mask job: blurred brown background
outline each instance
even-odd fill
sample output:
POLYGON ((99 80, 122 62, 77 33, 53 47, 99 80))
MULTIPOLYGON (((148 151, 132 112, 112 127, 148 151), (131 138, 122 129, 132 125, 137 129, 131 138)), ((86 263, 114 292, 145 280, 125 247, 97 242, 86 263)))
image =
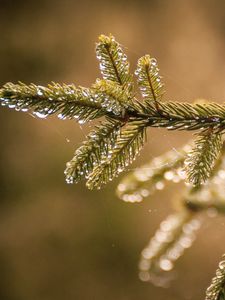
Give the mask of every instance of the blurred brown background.
MULTIPOLYGON (((170 200, 179 196, 182 190, 182 185, 171 186, 140 204, 127 204, 116 198, 114 191, 119 178, 99 192, 86 190, 84 183, 76 185, 66 185, 63 172, 65 165, 90 129, 89 125, 82 127, 72 121, 61 121, 54 117, 42 120, 1 107, 0 114, 0 300, 97 300, 194 299, 203 299, 205 290, 214 272, 220 257, 225 248, 224 217, 206 219, 195 243, 178 262, 176 268, 178 276, 169 289, 161 289, 139 281, 137 267, 140 252, 154 232, 162 219, 172 211, 170 200)), ((138 57, 147 53, 157 57, 167 89, 167 99, 191 101, 197 97, 223 102, 225 97, 225 1, 138 0, 91 1, 47 0, 32 1, 24 0, 0 0, 0 84, 10 81, 32 82, 44 85, 52 81, 79 84, 87 87, 100 75, 95 57, 94 44, 100 33, 112 33, 127 49, 127 53, 134 69, 138 57)), ((149 130, 149 141, 141 156, 132 168, 169 149, 178 147, 190 139, 191 133, 168 132, 164 130, 149 130)))

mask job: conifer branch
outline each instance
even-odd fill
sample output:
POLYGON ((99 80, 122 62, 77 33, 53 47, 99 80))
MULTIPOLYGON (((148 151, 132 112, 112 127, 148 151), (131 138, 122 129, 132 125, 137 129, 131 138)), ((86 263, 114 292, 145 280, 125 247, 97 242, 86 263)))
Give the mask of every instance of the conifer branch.
MULTIPOLYGON (((164 93, 164 88, 159 71, 156 60, 147 55, 140 58, 136 72, 138 84, 144 101, 139 101, 135 95, 133 78, 129 71, 130 66, 126 56, 121 46, 112 35, 108 36, 101 35, 96 46, 96 52, 100 65, 100 69, 103 79, 99 79, 89 88, 78 86, 52 83, 45 87, 33 84, 27 85, 21 82, 17 84, 7 83, 0 90, 0 104, 21 111, 28 111, 41 118, 45 118, 56 113, 60 119, 77 119, 80 124, 105 116, 106 121, 102 122, 87 136, 87 140, 75 151, 74 156, 67 164, 65 172, 67 183, 74 183, 86 177, 88 189, 99 188, 122 172, 138 155, 146 139, 145 134, 148 127, 165 128, 169 130, 181 130, 194 131, 197 136, 194 146, 188 154, 189 148, 185 147, 177 152, 171 152, 154 159, 148 164, 136 170, 122 180, 117 189, 118 196, 126 202, 139 202, 157 190, 163 189, 166 181, 178 182, 184 179, 188 181, 189 186, 179 202, 181 210, 168 217, 161 225, 155 236, 143 252, 140 264, 140 278, 145 281, 150 281, 157 285, 167 285, 168 277, 164 274, 169 274, 175 261, 194 240, 194 233, 200 225, 196 218, 198 213, 204 210, 213 209, 220 213, 225 213, 225 147, 222 136, 225 130, 225 104, 209 103, 183 103, 171 101, 161 101, 164 93), (185 172, 181 170, 186 154, 185 172)), ((206 300, 224 300, 225 264, 223 260, 220 264, 215 277, 207 291, 206 300)))
POLYGON ((157 64, 157 62, 155 58, 150 58, 150 56, 149 55, 145 55, 138 60, 138 65, 136 70, 135 73, 137 76, 138 84, 140 88, 141 93, 146 102, 154 102, 154 104, 158 112, 159 112, 158 102, 160 101, 164 93, 164 85, 161 81, 161 76, 159 76, 159 70, 157 64))
POLYGON ((139 153, 143 145, 146 138, 145 136, 146 122, 140 121, 130 121, 127 125, 121 132, 121 133, 117 138, 115 145, 111 150, 108 156, 103 156, 101 163, 95 167, 92 173, 91 173, 87 182, 87 187, 91 189, 96 188, 100 188, 104 184, 110 181, 121 172, 134 160, 139 153))
POLYGON ((139 276, 141 280, 145 281, 149 281, 153 283, 157 286, 167 287, 170 281, 173 277, 171 273, 169 273, 173 268, 175 262, 183 253, 185 249, 190 247, 195 239, 195 231, 199 229, 200 225, 200 220, 196 219, 194 214, 190 212, 186 211, 182 211, 169 216, 166 220, 162 222, 154 237, 150 241, 146 248, 142 252, 141 259, 139 265, 140 272, 139 276))
MULTIPOLYGON (((174 215, 170 216, 161 224, 160 228, 150 242, 147 247, 143 250, 139 266, 140 270, 140 278, 144 281, 149 281, 153 283, 157 286, 162 286, 166 287, 173 278, 173 273, 169 272, 173 270, 174 263, 183 253, 186 248, 190 247, 195 237, 194 231, 198 229, 200 221, 197 217, 198 213, 204 210, 212 209, 220 213, 225 213, 225 196, 224 189, 222 185, 224 179, 225 173, 221 173, 221 169, 225 168, 225 159, 224 156, 216 162, 213 172, 211 172, 210 177, 206 184, 204 185, 189 188, 185 194, 181 198, 179 207, 180 211, 174 215), (195 230, 191 230, 192 226, 191 227, 192 222, 196 225, 195 230)), ((225 148, 224 144, 220 153, 224 155, 225 148)), ((171 164, 170 172, 174 166, 171 164)))
POLYGON ((153 194, 155 190, 159 190, 163 189, 166 181, 171 181, 176 183, 180 181, 185 179, 185 175, 182 169, 183 164, 185 156, 190 149, 189 143, 186 146, 182 148, 175 151, 170 151, 158 157, 153 158, 149 163, 142 166, 138 168, 131 172, 123 178, 117 188, 117 196, 126 202, 139 202, 153 194))
POLYGON ((197 103, 192 104, 188 103, 184 103, 174 102, 170 101, 170 102, 161 103, 163 102, 158 103, 159 111, 155 108, 154 103, 146 103, 146 105, 139 103, 139 110, 141 114, 149 119, 149 126, 154 127, 162 127, 166 128, 170 130, 201 130, 213 127, 215 131, 220 131, 224 130, 225 126, 225 105, 221 105, 216 103, 205 103, 201 104, 197 103))
POLYGON ((48 87, 38 86, 33 84, 27 85, 20 82, 19 84, 8 83, 0 89, 0 101, 2 106, 7 106, 17 110, 26 111, 29 109, 35 113, 43 114, 46 117, 55 113, 60 113, 59 118, 82 119, 84 116, 85 122, 101 116, 108 116, 120 120, 126 115, 126 119, 133 118, 140 120, 148 120, 147 127, 162 127, 171 130, 195 130, 213 128, 215 133, 218 131, 223 133, 225 126, 225 105, 213 103, 196 104, 173 102, 158 103, 160 113, 156 108, 154 102, 143 104, 134 99, 132 103, 126 103, 130 100, 126 97, 126 92, 122 93, 118 86, 111 84, 111 81, 99 81, 90 88, 85 88, 81 87, 77 88, 73 85, 61 85, 53 83, 48 85, 48 87))
POLYGON ((118 114, 120 114, 122 110, 122 116, 124 116, 128 108, 128 107, 132 105, 132 101, 129 97, 129 93, 125 90, 118 84, 115 82, 108 80, 100 80, 98 79, 95 84, 92 85, 93 89, 97 94, 101 93, 110 99, 110 101, 108 104, 106 100, 103 104, 103 107, 105 107, 107 112, 115 111, 117 107, 118 114), (112 110, 110 110, 110 106, 114 105, 112 106, 114 106, 112 110))
POLYGON ((225 143, 221 150, 221 157, 217 160, 209 178, 205 184, 193 187, 189 187, 186 193, 183 197, 183 205, 189 210, 196 212, 200 212, 204 210, 212 210, 218 213, 225 214, 225 190, 224 185, 225 173, 224 168, 225 170, 225 143))
POLYGON ((30 110, 35 115, 41 118, 44 118, 57 112, 59 119, 64 119, 68 118, 71 119, 75 118, 81 121, 87 121, 105 115, 105 110, 101 104, 104 100, 103 96, 98 94, 94 94, 90 89, 81 87, 77 88, 73 85, 61 85, 53 83, 48 85, 48 87, 38 86, 33 84, 27 85, 20 82, 18 84, 6 83, 0 91, 0 100, 2 105, 10 108, 14 108, 19 111, 26 111, 30 110))
POLYGON ((222 137, 220 133, 214 133, 213 129, 209 128, 209 129, 202 132, 198 135, 196 140, 195 145, 191 152, 188 155, 188 157, 185 162, 185 168, 187 176, 188 181, 194 185, 198 186, 206 181, 210 177, 212 170, 219 155, 222 147, 223 142, 222 141, 222 137))
MULTIPOLYGON (((220 187, 219 189, 219 184, 216 184, 212 182, 208 186, 203 189, 199 191, 198 189, 193 191, 193 189, 190 190, 192 191, 188 191, 187 195, 184 195, 183 199, 185 207, 189 210, 192 211, 196 212, 207 211, 212 211, 216 213, 218 213, 225 214, 225 203, 224 190, 222 194, 220 187)), ((222 185, 224 183, 220 180, 219 180, 222 185)))
POLYGON ((216 271, 216 275, 212 280, 211 284, 208 288, 206 292, 206 296, 205 300, 224 300, 225 298, 225 256, 223 256, 223 258, 219 264, 218 268, 216 271))
POLYGON ((71 161, 66 164, 66 168, 65 172, 66 178, 67 183, 72 183, 80 181, 83 177, 87 179, 89 175, 93 170, 94 166, 101 164, 102 159, 102 155, 107 157, 112 150, 116 143, 116 139, 120 133, 120 129, 121 125, 120 122, 112 120, 107 121, 98 126, 87 136, 87 140, 75 151, 74 156, 71 161))
POLYGON ((123 52, 122 48, 112 35, 108 36, 100 35, 99 39, 99 43, 97 43, 96 48, 96 52, 97 58, 100 63, 100 70, 102 75, 104 79, 114 81, 123 86, 123 88, 132 91, 133 89, 132 77, 129 72, 129 63, 127 60, 127 56, 123 52))

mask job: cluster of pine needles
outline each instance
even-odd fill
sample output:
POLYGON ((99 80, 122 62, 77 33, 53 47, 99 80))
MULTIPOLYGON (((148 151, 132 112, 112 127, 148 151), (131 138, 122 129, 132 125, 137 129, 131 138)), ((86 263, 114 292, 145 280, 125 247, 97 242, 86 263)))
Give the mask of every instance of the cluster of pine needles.
MULTIPOLYGON (((88 134, 87 138, 75 152, 73 157, 66 165, 65 174, 67 183, 76 183, 83 179, 87 179, 86 184, 89 189, 99 189, 114 178, 136 159, 146 141, 146 130, 150 127, 165 128, 169 130, 186 130, 195 132, 195 139, 176 152, 171 151, 155 159, 129 174, 118 184, 117 193, 120 198, 127 202, 140 202, 154 193, 154 191, 163 189, 167 181, 178 182, 185 181, 186 187, 184 192, 179 201, 179 208, 162 223, 154 236, 142 252, 139 267, 140 271, 139 276, 141 280, 151 282, 159 286, 167 286, 173 275, 173 267, 175 262, 183 253, 185 249, 190 247, 195 239, 195 235, 203 220, 201 212, 205 211, 210 212, 225 213, 225 147, 223 139, 223 135, 225 128, 225 105, 204 102, 186 103, 162 101, 165 90, 156 59, 146 55, 138 60, 135 76, 137 80, 138 92, 135 88, 134 76, 130 72, 130 66, 122 47, 113 36, 101 35, 96 46, 96 53, 102 77, 89 88, 78 86, 52 83, 45 87, 33 84, 27 85, 20 82, 16 84, 10 83, 5 84, 0 90, 0 104, 21 111, 28 111, 41 118, 45 118, 56 113, 60 119, 75 119, 82 124, 101 117, 99 124, 88 134)), ((206 300, 225 300, 225 260, 221 260, 216 275, 206 293, 206 300)))

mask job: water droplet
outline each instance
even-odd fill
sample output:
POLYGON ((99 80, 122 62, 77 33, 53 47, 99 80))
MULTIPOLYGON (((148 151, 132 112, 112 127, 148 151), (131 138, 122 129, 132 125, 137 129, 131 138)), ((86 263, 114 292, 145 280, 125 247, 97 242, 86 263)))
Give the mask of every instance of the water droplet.
POLYGON ((96 58, 97 56, 97 59, 101 60, 102 56, 100 53, 101 52, 97 53, 96 58))
POLYGON ((17 106, 14 104, 9 104, 8 107, 11 108, 15 108, 17 106))
POLYGON ((160 259, 159 265, 161 269, 165 271, 169 271, 173 268, 173 264, 170 260, 166 259, 160 259))
POLYGON ((118 191, 123 192, 126 190, 126 185, 121 183, 121 184, 118 185, 118 191))
POLYGON ((59 115, 58 113, 58 118, 62 120, 65 120, 66 118, 61 112, 59 115))
POLYGON ((150 280, 150 274, 149 273, 145 271, 141 271, 139 274, 139 276, 140 280, 146 282, 150 280))
POLYGON ((135 70, 134 74, 137 76, 139 75, 139 70, 135 70))
POLYGON ((70 168, 72 166, 71 162, 67 162, 66 165, 67 168, 70 168))
POLYGON ((181 176, 175 175, 172 180, 175 184, 176 183, 180 182, 181 178, 179 177, 181 176))
POLYGON ((37 116, 39 118, 44 119, 49 115, 47 114, 46 114, 38 112, 33 112, 33 115, 37 116))
POLYGON ((122 61, 126 61, 127 60, 127 56, 125 55, 123 55, 122 60, 122 61))
POLYGON ((177 173, 180 178, 180 179, 184 180, 186 177, 186 172, 181 168, 180 167, 177 171, 177 173))
POLYGON ((171 171, 167 171, 166 173, 165 171, 164 178, 167 180, 172 180, 174 177, 174 173, 171 171))
POLYGON ((219 264, 219 268, 222 270, 224 270, 225 268, 225 260, 221 261, 219 264))
POLYGON ((66 179, 66 183, 71 184, 73 184, 74 180, 72 176, 67 176, 66 179))
POLYGON ((182 237, 181 238, 179 241, 180 245, 184 248, 186 249, 187 248, 191 247, 193 241, 190 237, 186 236, 182 237))
POLYGON ((141 191, 140 192, 143 197, 146 197, 150 195, 150 191, 146 189, 141 189, 141 191))
POLYGON ((149 270, 151 262, 148 260, 142 259, 139 264, 139 269, 143 271, 145 271, 149 270))
POLYGON ((100 70, 102 71, 106 70, 106 66, 104 64, 100 63, 100 70))
POLYGON ((155 186, 157 190, 162 190, 164 187, 165 186, 163 182, 160 181, 156 183, 155 186))
POLYGON ((43 91, 39 88, 37 91, 37 95, 39 96, 43 96, 43 91))
POLYGON ((219 122, 220 120, 220 118, 216 117, 215 116, 212 120, 214 121, 212 122, 219 122))

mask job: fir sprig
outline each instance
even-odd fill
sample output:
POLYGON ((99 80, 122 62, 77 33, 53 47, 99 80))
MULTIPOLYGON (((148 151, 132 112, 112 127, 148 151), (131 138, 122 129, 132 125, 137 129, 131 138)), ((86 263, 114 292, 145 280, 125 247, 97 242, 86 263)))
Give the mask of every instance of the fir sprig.
POLYGON ((83 178, 88 178, 90 173, 93 171, 94 167, 102 163, 102 158, 103 152, 106 157, 108 157, 116 143, 116 139, 120 133, 120 122, 112 120, 107 121, 98 126, 87 136, 87 140, 83 142, 80 148, 75 151, 74 156, 71 161, 66 164, 66 171, 65 169, 66 180, 68 183, 72 183, 77 182, 83 178))
POLYGON ((216 272, 216 276, 212 279, 211 285, 208 288, 206 292, 206 296, 205 300, 224 300, 225 298, 225 255, 222 260, 220 262, 218 268, 216 272))
POLYGON ((133 96, 133 102, 129 103, 128 94, 120 90, 119 86, 109 81, 98 81, 90 88, 79 87, 77 89, 73 84, 69 85, 52 83, 45 87, 32 84, 26 85, 20 82, 18 84, 8 83, 3 86, 0 90, 0 101, 2 105, 24 111, 30 110, 42 114, 46 117, 62 110, 61 118, 73 118, 78 119, 93 113, 87 120, 91 120, 100 116, 109 116, 119 119, 125 115, 128 118, 134 118, 140 120, 148 120, 147 127, 163 127, 172 130, 195 130, 213 128, 215 132, 219 131, 222 132, 225 128, 225 105, 214 103, 195 104, 174 102, 158 102, 160 114, 153 102, 144 103, 138 102, 133 96))
MULTIPOLYGON (((140 278, 145 281, 150 281, 157 285, 164 286, 168 283, 167 276, 177 258, 183 254, 185 248, 189 247, 194 239, 194 231, 200 226, 196 219, 199 212, 210 209, 225 214, 225 148, 223 140, 223 135, 225 128, 225 105, 216 103, 185 103, 170 101, 161 101, 165 90, 156 60, 148 55, 140 57, 135 73, 141 93, 142 99, 137 99, 137 95, 134 91, 134 83, 127 57, 121 46, 112 35, 107 36, 101 35, 96 46, 96 54, 99 61, 100 71, 103 78, 98 80, 89 88, 72 85, 51 83, 46 87, 33 84, 27 85, 20 82, 16 84, 10 83, 5 84, 0 90, 0 104, 19 111, 28 111, 43 119, 56 113, 60 119, 75 119, 81 124, 101 117, 106 119, 94 128, 80 147, 76 150, 72 159, 66 165, 65 175, 67 183, 75 183, 83 179, 87 179, 87 188, 100 188, 115 177, 136 159, 146 140, 146 129, 152 127, 159 127, 171 130, 180 130, 195 131, 196 138, 192 151, 189 146, 177 151, 172 151, 154 159, 149 163, 137 169, 120 182, 117 191, 118 196, 126 202, 139 202, 150 195, 156 190, 163 189, 166 181, 180 182, 185 179, 189 186, 179 200, 179 210, 164 221, 147 247, 143 250, 140 265, 140 278)), ((224 300, 225 270, 224 259, 220 264, 215 277, 207 292, 206 300, 224 300)))
POLYGON ((145 103, 147 105, 139 104, 141 113, 145 116, 148 116, 150 122, 149 126, 156 127, 162 127, 166 128, 170 130, 201 130, 209 128, 213 128, 214 130, 223 131, 225 127, 225 105, 214 103, 193 103, 195 104, 175 102, 170 101, 165 103, 160 102, 158 105, 160 112, 155 108, 155 104, 151 102, 145 103))
POLYGON ((125 89, 132 91, 133 88, 132 77, 129 72, 129 63, 126 55, 123 51, 121 46, 115 39, 112 35, 109 36, 101 35, 99 37, 99 41, 96 46, 96 55, 99 62, 100 70, 102 75, 104 79, 114 81, 121 85, 125 89))
POLYGON ((159 70, 156 59, 154 58, 150 58, 150 56, 149 55, 145 55, 138 60, 138 65, 136 70, 135 73, 137 76, 138 84, 142 95, 146 102, 154 102, 155 105, 157 109, 158 112, 159 110, 158 103, 161 99, 164 93, 164 85, 161 80, 161 76, 159 74, 159 70))
POLYGON ((188 155, 188 156, 185 162, 185 166, 187 177, 189 182, 193 183, 193 185, 197 186, 206 181, 209 177, 211 173, 217 159, 218 159, 223 142, 222 141, 222 137, 220 133, 214 133, 212 129, 210 128, 204 131, 199 134, 195 142, 195 146, 188 155))
POLYGON ((144 198, 148 197, 153 194, 156 190, 160 190, 164 188, 165 181, 171 181, 175 183, 185 179, 185 174, 182 168, 185 157, 187 153, 191 149, 189 143, 181 149, 170 151, 158 157, 153 158, 149 163, 137 168, 124 177, 120 182, 117 188, 117 196, 126 202, 141 202, 144 198))
POLYGON ((158 286, 167 287, 169 282, 173 277, 171 273, 167 273, 172 270, 175 262, 181 255, 183 255, 184 250, 190 247, 195 239, 195 232, 199 229, 201 222, 196 218, 194 214, 187 211, 182 211, 169 216, 161 224, 154 237, 150 241, 146 248, 142 252, 141 259, 139 265, 140 272, 139 275, 140 279, 144 281, 149 281, 153 283, 158 286))
POLYGON ((91 189, 96 188, 100 188, 104 184, 111 180, 121 172, 134 160, 139 153, 143 145, 146 138, 145 133, 146 126, 146 122, 140 121, 130 121, 122 131, 115 142, 114 146, 108 154, 103 156, 100 164, 96 165, 93 171, 90 175, 87 182, 87 187, 91 189))

